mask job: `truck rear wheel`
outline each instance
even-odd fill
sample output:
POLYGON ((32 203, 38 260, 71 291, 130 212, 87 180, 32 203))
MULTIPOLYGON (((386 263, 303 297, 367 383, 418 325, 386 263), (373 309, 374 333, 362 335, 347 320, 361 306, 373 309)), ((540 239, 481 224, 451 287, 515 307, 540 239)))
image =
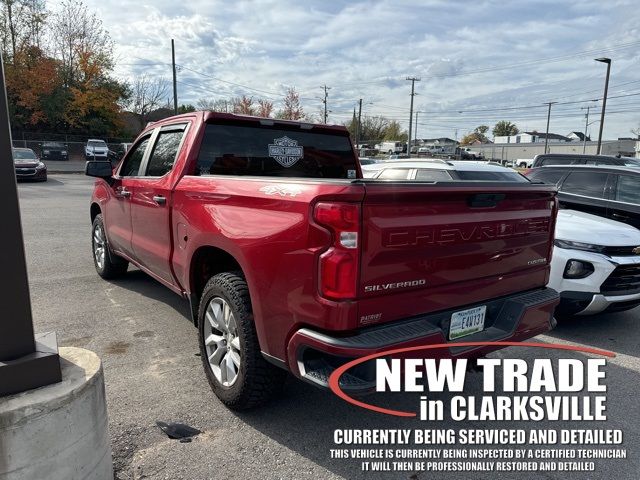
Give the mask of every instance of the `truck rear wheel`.
POLYGON ((263 358, 258 341, 253 318, 248 288, 245 279, 238 273, 222 273, 214 276, 207 282, 201 297, 198 314, 200 351, 206 375, 212 389, 216 395, 226 406, 235 410, 244 410, 264 404, 274 396, 281 388, 287 375, 286 371, 272 365, 263 358))
POLYGON ((124 275, 127 271, 128 265, 127 261, 111 252, 109 246, 105 232, 104 224, 102 214, 97 214, 92 225, 92 247, 94 263, 97 272, 103 279, 112 279, 124 275))

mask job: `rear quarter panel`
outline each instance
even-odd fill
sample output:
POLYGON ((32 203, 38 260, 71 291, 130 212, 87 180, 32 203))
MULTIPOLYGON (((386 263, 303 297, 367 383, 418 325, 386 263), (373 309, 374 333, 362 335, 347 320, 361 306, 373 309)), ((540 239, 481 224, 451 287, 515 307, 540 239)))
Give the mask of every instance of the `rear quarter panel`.
POLYGON ((178 184, 173 195, 173 228, 175 245, 173 263, 176 276, 183 285, 189 285, 190 262, 198 247, 209 246, 219 248, 233 256, 240 265, 248 282, 257 331, 262 350, 273 356, 284 360, 286 340, 293 330, 305 325, 311 325, 323 329, 346 329, 357 317, 356 302, 330 302, 318 296, 316 272, 317 257, 325 250, 329 242, 328 233, 312 221, 312 209, 317 200, 362 201, 364 189, 347 181, 321 182, 266 178, 210 176, 184 176, 178 184))

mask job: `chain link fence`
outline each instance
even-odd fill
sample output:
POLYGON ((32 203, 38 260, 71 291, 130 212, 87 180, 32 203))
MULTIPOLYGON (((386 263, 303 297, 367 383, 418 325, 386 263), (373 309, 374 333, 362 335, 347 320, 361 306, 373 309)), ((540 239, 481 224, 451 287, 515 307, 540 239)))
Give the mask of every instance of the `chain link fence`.
POLYGON ((84 160, 84 148, 89 138, 94 138, 104 140, 107 144, 110 150, 119 155, 124 151, 124 144, 132 142, 133 138, 120 137, 87 137, 79 135, 52 134, 44 133, 22 132, 12 132, 13 146, 17 148, 28 148, 34 151, 37 155, 41 157, 43 152, 43 144, 52 142, 59 143, 65 146, 68 153, 68 160, 84 160))

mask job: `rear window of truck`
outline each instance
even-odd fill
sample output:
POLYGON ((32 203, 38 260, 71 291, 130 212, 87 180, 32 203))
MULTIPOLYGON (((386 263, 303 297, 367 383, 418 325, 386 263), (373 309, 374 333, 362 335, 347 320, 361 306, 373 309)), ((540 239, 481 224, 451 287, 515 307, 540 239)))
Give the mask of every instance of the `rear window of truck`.
POLYGON ((306 131, 296 127, 290 129, 260 125, 253 126, 226 124, 208 124, 200 150, 195 175, 232 175, 342 179, 356 178, 356 161, 348 136, 343 136, 324 131, 306 131))

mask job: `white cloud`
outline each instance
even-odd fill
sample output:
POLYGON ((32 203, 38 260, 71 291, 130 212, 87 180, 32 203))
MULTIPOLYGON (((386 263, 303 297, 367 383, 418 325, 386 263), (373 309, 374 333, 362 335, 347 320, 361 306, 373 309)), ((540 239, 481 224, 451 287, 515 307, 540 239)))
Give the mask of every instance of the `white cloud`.
MULTIPOLYGON (((201 97, 226 97, 243 93, 277 100, 287 86, 295 86, 301 93, 307 111, 318 112, 323 83, 329 85, 330 119, 336 122, 348 120, 359 97, 364 99, 366 113, 383 114, 407 124, 410 86, 406 75, 423 77, 416 85, 416 107, 425 112, 420 117, 420 136, 461 134, 481 123, 492 125, 501 118, 515 121, 522 127, 542 129, 546 120, 545 107, 472 113, 467 111, 526 105, 540 105, 544 102, 586 100, 601 95, 605 67, 592 60, 601 54, 613 57, 611 95, 640 92, 638 73, 640 45, 611 49, 622 44, 640 42, 640 14, 634 1, 604 2, 533 1, 513 3, 495 0, 479 2, 363 0, 359 1, 301 2, 292 0, 216 1, 194 0, 182 5, 163 0, 147 4, 132 1, 88 0, 89 7, 96 10, 115 41, 119 77, 131 77, 145 71, 151 75, 170 77, 170 38, 176 39, 176 61, 185 68, 179 72, 179 101, 194 102, 201 97), (217 80, 213 77, 270 93, 261 93, 217 80)), ((630 128, 640 123, 640 95, 610 100, 605 136, 628 136, 630 128)), ((554 106, 553 130, 562 133, 582 128, 582 104, 554 106)))

